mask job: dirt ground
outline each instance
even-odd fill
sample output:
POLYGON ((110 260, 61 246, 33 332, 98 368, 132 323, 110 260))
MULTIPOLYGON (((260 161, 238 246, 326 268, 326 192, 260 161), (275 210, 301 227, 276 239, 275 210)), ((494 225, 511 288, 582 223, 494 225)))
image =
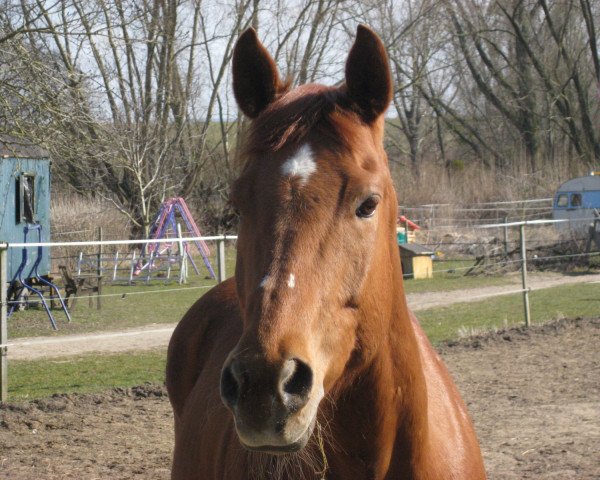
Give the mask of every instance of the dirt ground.
POLYGON ((600 480, 600 318, 595 319, 565 320, 527 330, 520 328, 469 339, 454 345, 440 348, 442 355, 454 376, 471 412, 481 443, 489 478, 494 479, 600 480))
MULTIPOLYGON (((600 477, 600 318, 563 321, 529 330, 513 329, 442 346, 439 350, 452 371, 467 402, 479 434, 490 479, 569 479, 592 480, 600 477)), ((172 421, 168 400, 162 387, 150 385, 126 390, 117 390, 97 395, 61 395, 48 399, 0 407, 0 479, 168 479, 172 443, 172 421)))

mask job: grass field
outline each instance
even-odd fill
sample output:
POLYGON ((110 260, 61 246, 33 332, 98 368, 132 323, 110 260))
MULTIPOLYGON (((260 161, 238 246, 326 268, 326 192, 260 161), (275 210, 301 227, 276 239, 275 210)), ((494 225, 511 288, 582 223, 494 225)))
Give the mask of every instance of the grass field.
POLYGON ((71 312, 72 322, 68 323, 63 311, 56 308, 52 312, 60 329, 57 331, 52 330, 47 314, 40 308, 31 308, 20 312, 16 312, 9 318, 9 338, 62 335, 87 332, 125 329, 155 323, 173 323, 178 321, 192 304, 217 282, 209 280, 193 275, 187 285, 154 283, 129 286, 110 286, 103 289, 103 295, 112 295, 102 298, 102 307, 98 311, 93 298, 93 307, 88 306, 88 297, 81 297, 71 312))
MULTIPOLYGON (((417 312, 419 319, 431 341, 435 344, 461 336, 475 334, 487 330, 503 328, 524 323, 524 311, 522 293, 490 298, 475 302, 458 303, 444 307, 434 308, 417 312)), ((530 307, 532 319, 532 323, 543 323, 559 318, 596 317, 600 315, 600 284, 580 284, 537 290, 530 293, 530 307)))
POLYGON ((155 384, 161 384, 164 380, 166 349, 160 351, 131 353, 104 356, 100 355, 81 356, 50 359, 39 361, 20 361, 10 362, 9 369, 9 397, 10 401, 40 398, 50 396, 57 393, 85 393, 96 392, 117 387, 129 387, 138 385, 148 382, 155 384))
MULTIPOLYGON (((9 321, 9 338, 60 335, 98 331, 116 330, 157 323, 174 323, 180 320, 189 307, 209 289, 216 285, 216 281, 206 277, 207 271, 201 261, 196 260, 201 275, 196 275, 190 265, 187 285, 180 285, 174 280, 167 281, 153 280, 149 284, 140 279, 133 285, 108 285, 103 287, 100 311, 96 307, 96 298, 92 296, 92 304, 90 308, 87 296, 80 297, 71 313, 73 321, 69 324, 63 311, 57 308, 52 311, 59 328, 58 332, 52 329, 47 315, 40 305, 13 313, 9 321)), ((235 250, 231 248, 226 251, 226 271, 228 275, 233 275, 235 267, 235 250)), ((216 261, 213 261, 213 268, 216 268, 216 261)))
POLYGON ((406 294, 416 293, 446 291, 484 287, 488 286, 505 285, 514 281, 514 276, 510 275, 490 276, 474 275, 476 276, 465 276, 465 272, 474 264, 474 260, 466 260, 462 261, 454 261, 434 262, 433 267, 433 278, 416 280, 412 279, 405 279, 404 284, 406 294))
MULTIPOLYGON (((10 362, 9 398, 13 401, 48 396, 55 393, 92 392, 115 387, 129 387, 147 382, 160 383, 164 380, 165 349, 156 352, 51 359, 40 361, 18 361, 10 362)), ((460 303, 444 307, 420 311, 418 316, 428 336, 434 344, 469 334, 523 323, 523 308, 521 295, 517 294, 475 302, 460 303)), ((559 287, 532 292, 530 296, 533 323, 541 323, 563 317, 596 316, 600 313, 600 286, 596 284, 586 284, 559 287)))
MULTIPOLYGON (((75 308, 70 312, 74 322, 68 324, 63 312, 59 309, 53 309, 53 315, 59 326, 59 331, 52 330, 47 314, 39 305, 13 314, 9 322, 9 338, 62 335, 88 332, 117 330, 151 324, 176 323, 193 303, 214 285, 215 281, 204 277, 206 272, 202 269, 200 277, 191 271, 186 285, 180 286, 174 281, 166 283, 156 280, 149 284, 139 281, 134 285, 123 285, 107 286, 103 287, 102 309, 97 310, 94 296, 90 308, 87 296, 79 298, 75 308)), ((515 279, 510 276, 488 277, 484 276, 464 277, 465 268, 471 266, 473 262, 464 261, 460 262, 444 262, 434 267, 435 270, 451 270, 435 272, 433 280, 405 280, 405 293, 419 293, 429 291, 442 291, 508 284, 515 279)), ((227 252, 227 273, 232 276, 235 268, 235 253, 232 249, 227 252)))

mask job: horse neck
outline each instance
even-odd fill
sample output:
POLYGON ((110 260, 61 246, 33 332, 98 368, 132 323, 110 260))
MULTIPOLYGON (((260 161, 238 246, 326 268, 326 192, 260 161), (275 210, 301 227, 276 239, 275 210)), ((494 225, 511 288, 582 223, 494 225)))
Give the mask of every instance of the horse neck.
POLYGON ((378 260, 382 266, 368 281, 376 293, 361 306, 362 314, 369 324, 379 325, 374 352, 365 365, 356 371, 348 374, 343 386, 335 396, 332 425, 332 451, 334 458, 330 463, 335 464, 335 457, 340 460, 339 469, 354 468, 345 472, 340 478, 362 477, 375 479, 389 478, 390 472, 402 472, 402 478, 419 478, 415 469, 425 455, 427 428, 427 394, 418 346, 402 285, 402 275, 397 244, 391 241, 378 260), (341 459, 338 452, 345 452, 357 460, 352 464, 347 458, 341 459), (390 285, 389 289, 383 293, 380 285, 390 285))

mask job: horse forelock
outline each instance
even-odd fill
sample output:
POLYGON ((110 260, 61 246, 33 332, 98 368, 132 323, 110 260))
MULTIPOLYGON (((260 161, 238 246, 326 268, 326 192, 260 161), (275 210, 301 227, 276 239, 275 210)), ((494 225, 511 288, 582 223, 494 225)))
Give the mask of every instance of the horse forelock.
POLYGON ((265 152, 277 152, 289 145, 299 145, 304 142, 309 134, 316 132, 328 140, 331 146, 343 147, 348 133, 342 118, 352 118, 354 122, 358 122, 358 116, 344 107, 344 93, 342 89, 315 84, 307 84, 296 88, 284 94, 274 102, 252 122, 245 148, 246 158, 265 152))

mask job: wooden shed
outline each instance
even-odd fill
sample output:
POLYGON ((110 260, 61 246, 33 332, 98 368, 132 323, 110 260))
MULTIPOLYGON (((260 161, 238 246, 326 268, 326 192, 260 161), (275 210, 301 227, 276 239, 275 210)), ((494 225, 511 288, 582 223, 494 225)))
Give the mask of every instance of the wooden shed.
POLYGON ((400 244, 399 246, 403 273, 406 278, 423 279, 432 278, 433 266, 432 257, 434 253, 432 250, 420 244, 411 243, 409 244, 400 244))
MULTIPOLYGON (((50 241, 50 160, 47 152, 27 141, 7 135, 0 135, 0 191, 3 207, 0 211, 0 241, 11 243, 24 242, 27 234, 27 242, 38 242, 41 234, 43 241, 50 241)), ((48 275, 50 268, 50 249, 27 248, 26 252, 22 249, 8 249, 8 278, 13 281, 26 255, 27 261, 22 270, 24 278, 30 278, 34 265, 41 253, 41 259, 37 267, 38 275, 48 275)))

